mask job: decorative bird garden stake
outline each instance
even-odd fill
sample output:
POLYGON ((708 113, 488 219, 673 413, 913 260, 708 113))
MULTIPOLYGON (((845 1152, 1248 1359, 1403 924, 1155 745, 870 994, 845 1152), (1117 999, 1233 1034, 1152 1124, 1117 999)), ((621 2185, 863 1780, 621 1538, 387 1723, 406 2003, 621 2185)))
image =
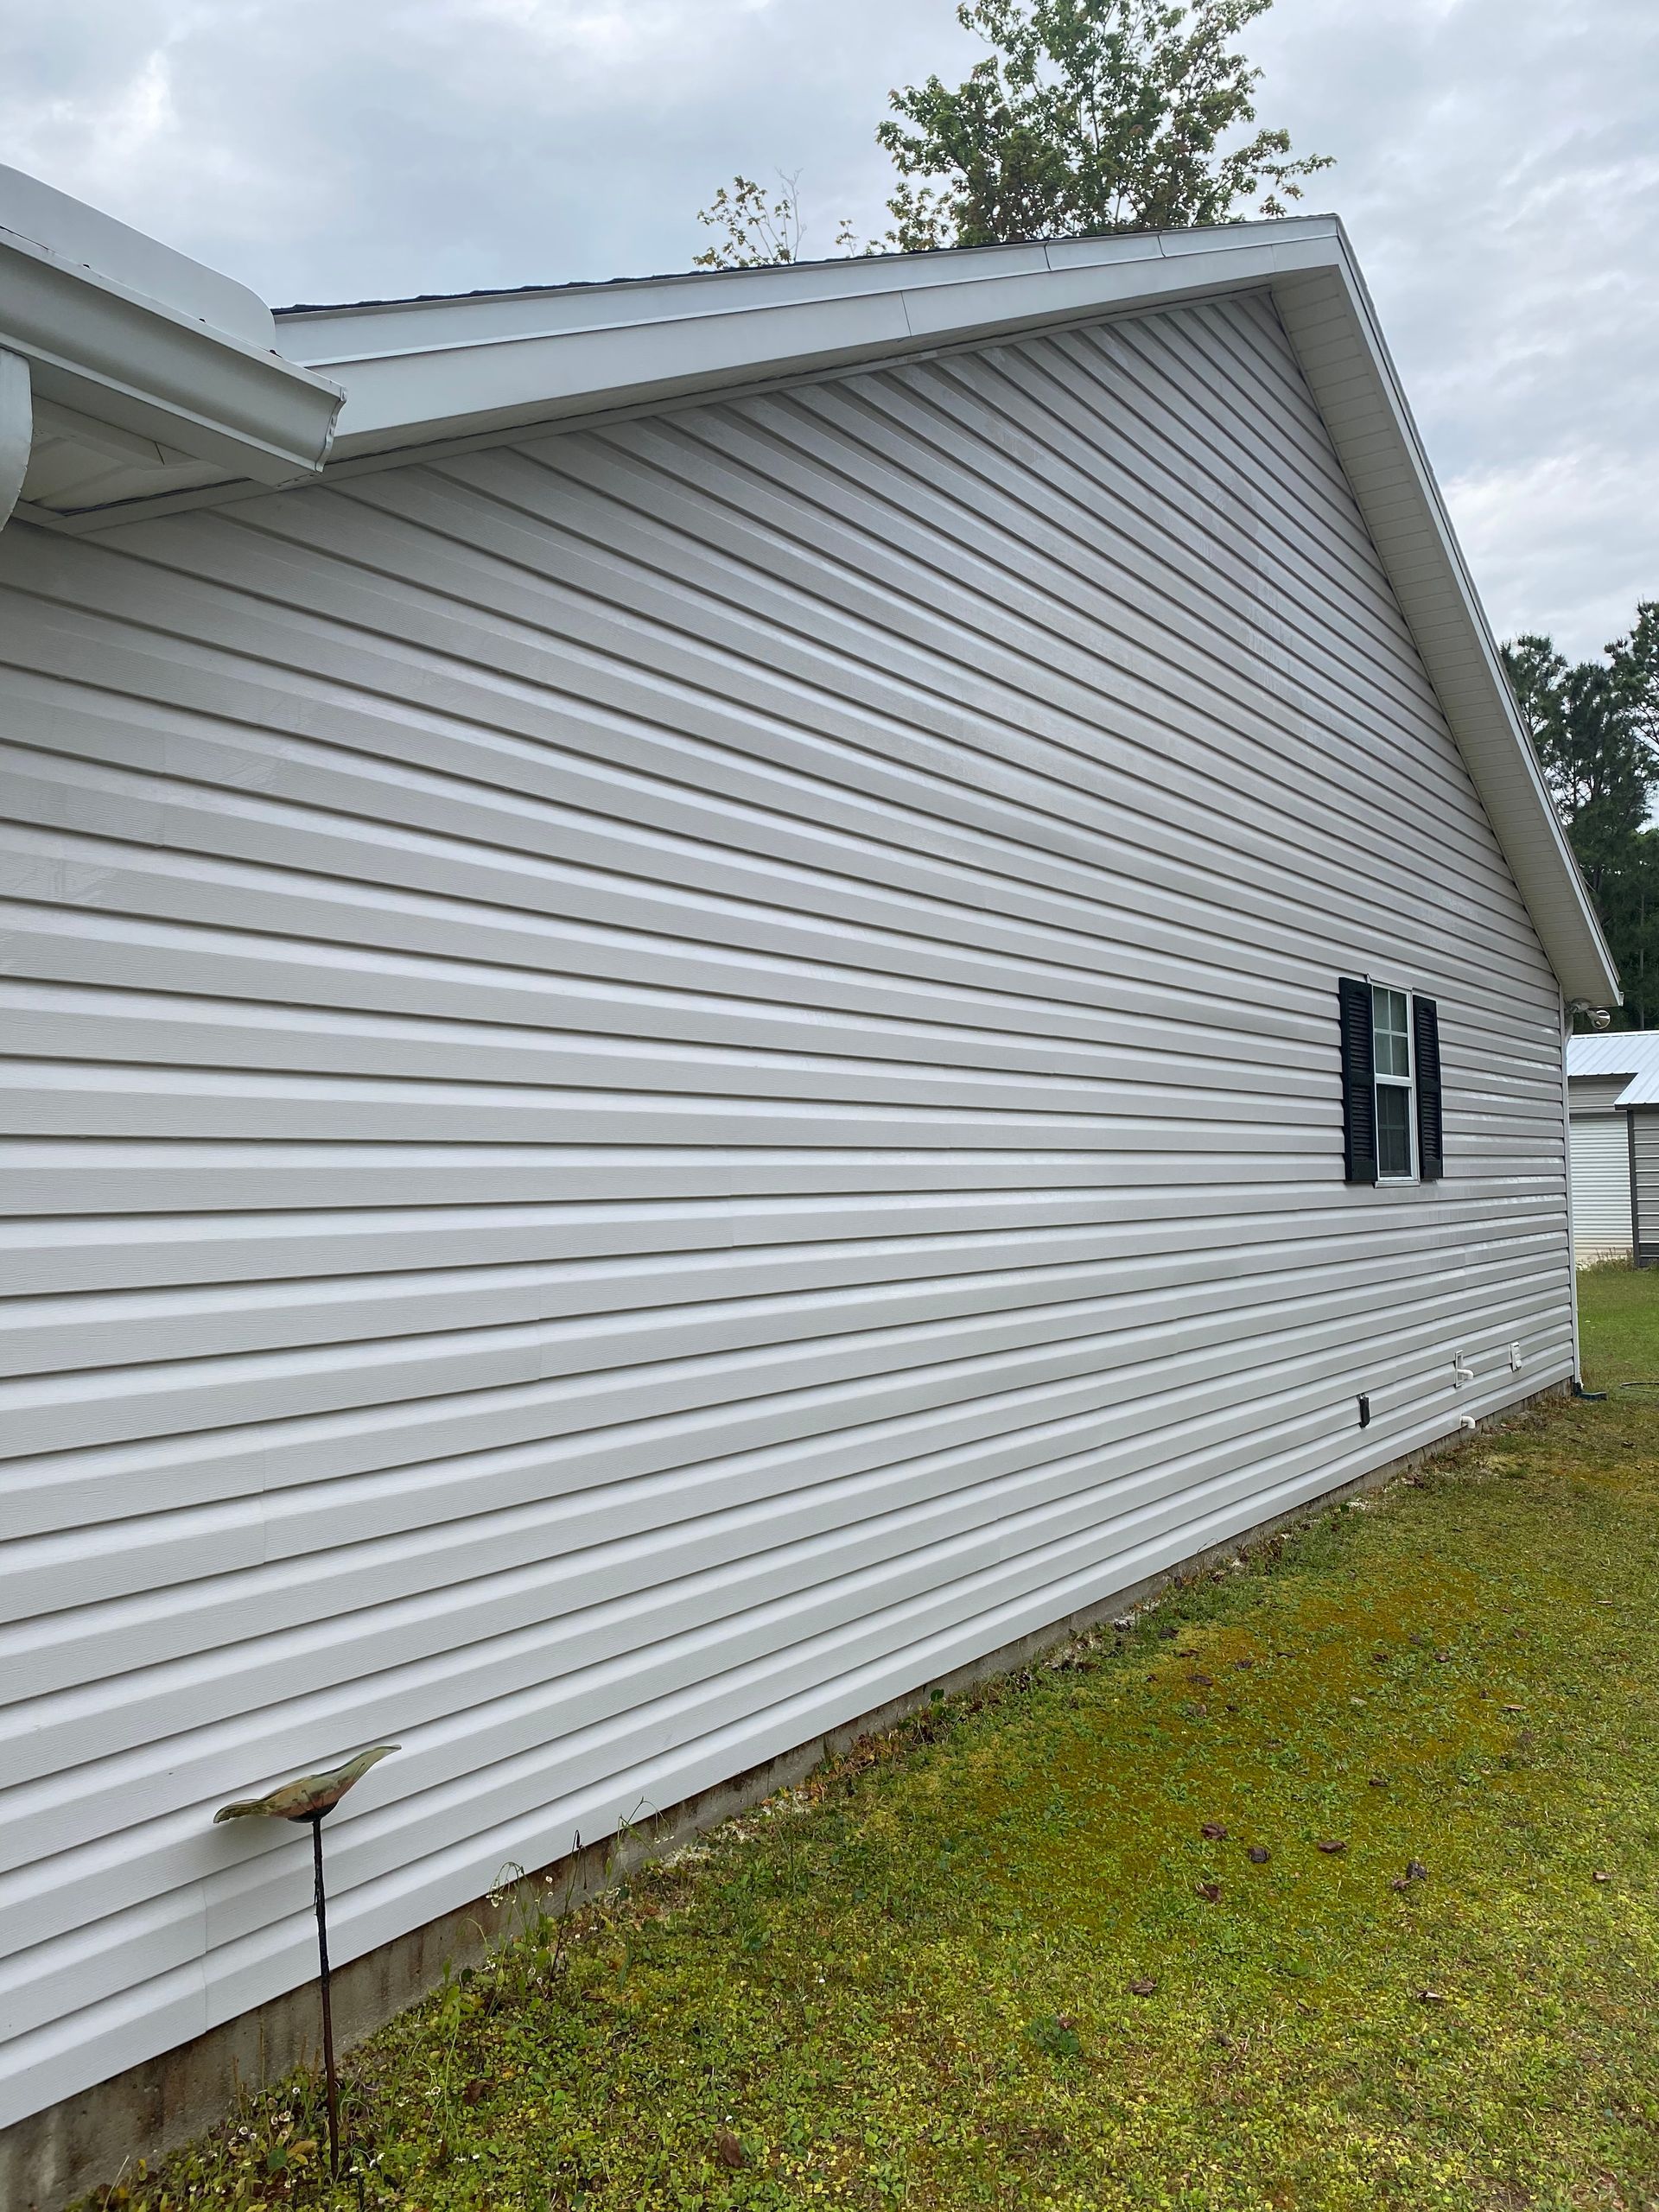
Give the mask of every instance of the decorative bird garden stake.
POLYGON ((388 1745, 366 1750, 337 1768, 298 1778, 282 1784, 262 1798, 235 1801, 215 1812, 214 1824, 244 1817, 269 1817, 309 1824, 312 1829, 315 1914, 317 1922, 321 2018, 326 2082, 331 2174, 337 2178, 339 2171, 339 2114, 337 2079, 333 2037, 321 1821, 373 1764, 401 1746, 388 1745))

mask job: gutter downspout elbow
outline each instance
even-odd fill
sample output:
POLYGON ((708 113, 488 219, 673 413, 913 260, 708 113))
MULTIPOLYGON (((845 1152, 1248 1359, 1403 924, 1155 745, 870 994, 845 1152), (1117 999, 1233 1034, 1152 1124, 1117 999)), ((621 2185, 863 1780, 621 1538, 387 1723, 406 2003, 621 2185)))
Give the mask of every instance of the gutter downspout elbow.
POLYGON ((19 355, 0 348, 0 530, 10 518, 21 494, 29 461, 33 439, 33 414, 30 376, 28 363, 19 355))

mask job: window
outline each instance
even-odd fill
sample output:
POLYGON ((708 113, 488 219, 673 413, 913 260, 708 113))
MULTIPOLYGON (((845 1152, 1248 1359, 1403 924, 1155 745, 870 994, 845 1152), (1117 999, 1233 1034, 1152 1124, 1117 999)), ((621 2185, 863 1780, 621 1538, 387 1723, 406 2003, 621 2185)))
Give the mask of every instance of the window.
POLYGON ((1343 1093, 1344 1177, 1351 1184, 1433 1182, 1444 1175, 1441 1071, 1437 1004, 1432 999, 1369 979, 1342 978, 1338 986, 1343 1093))
POLYGON ((1407 993, 1375 984, 1371 990, 1377 1177, 1381 1180, 1408 1180, 1414 1175, 1414 1096, 1409 1002, 1407 993))

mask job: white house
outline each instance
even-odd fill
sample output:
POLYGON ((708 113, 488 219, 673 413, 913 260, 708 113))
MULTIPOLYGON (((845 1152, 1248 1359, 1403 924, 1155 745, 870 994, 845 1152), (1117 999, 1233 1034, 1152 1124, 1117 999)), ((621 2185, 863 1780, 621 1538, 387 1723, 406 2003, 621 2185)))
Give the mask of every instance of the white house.
POLYGON ((1572 1035, 1567 1043, 1570 1121, 1570 1151, 1574 1252, 1580 1265, 1634 1257, 1633 1218, 1639 1213, 1647 1232, 1642 1240, 1641 1265, 1659 1255, 1659 1033, 1626 1032, 1572 1035))
POLYGON ((164 2135, 177 2061, 311 1973, 308 1862, 286 1830, 210 1824, 225 1797, 378 1741, 398 1742, 333 1826, 337 1951, 391 1946, 524 1868, 773 1760, 1575 1374, 1563 1006, 1618 995, 1345 238, 1334 219, 288 312, 16 175, 0 194, 0 536, 9 1131, 0 1697, 0 2154, 43 2200, 92 2085, 164 2135))

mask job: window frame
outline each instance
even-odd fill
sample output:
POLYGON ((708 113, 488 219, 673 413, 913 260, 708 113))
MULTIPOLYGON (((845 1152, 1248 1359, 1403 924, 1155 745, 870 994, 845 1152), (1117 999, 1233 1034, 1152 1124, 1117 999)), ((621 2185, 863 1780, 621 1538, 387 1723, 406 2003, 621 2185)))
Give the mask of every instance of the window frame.
MULTIPOLYGON (((1418 1075, 1415 1045, 1415 992, 1367 974, 1365 980, 1371 991, 1372 1109, 1376 1149, 1376 1183, 1400 1187, 1421 1183, 1421 1142, 1418 1124, 1418 1075), (1379 1095, 1385 1089, 1404 1094, 1406 1104, 1405 1125, 1409 1169, 1406 1172, 1385 1172, 1382 1164, 1382 1135, 1379 1095), (1385 992, 1403 1004, 1403 1034, 1407 1073, 1402 1077, 1380 1068, 1378 1053, 1377 995, 1385 992)), ((1379 1033, 1390 1038, 1401 1033, 1390 1028, 1379 1033)))

